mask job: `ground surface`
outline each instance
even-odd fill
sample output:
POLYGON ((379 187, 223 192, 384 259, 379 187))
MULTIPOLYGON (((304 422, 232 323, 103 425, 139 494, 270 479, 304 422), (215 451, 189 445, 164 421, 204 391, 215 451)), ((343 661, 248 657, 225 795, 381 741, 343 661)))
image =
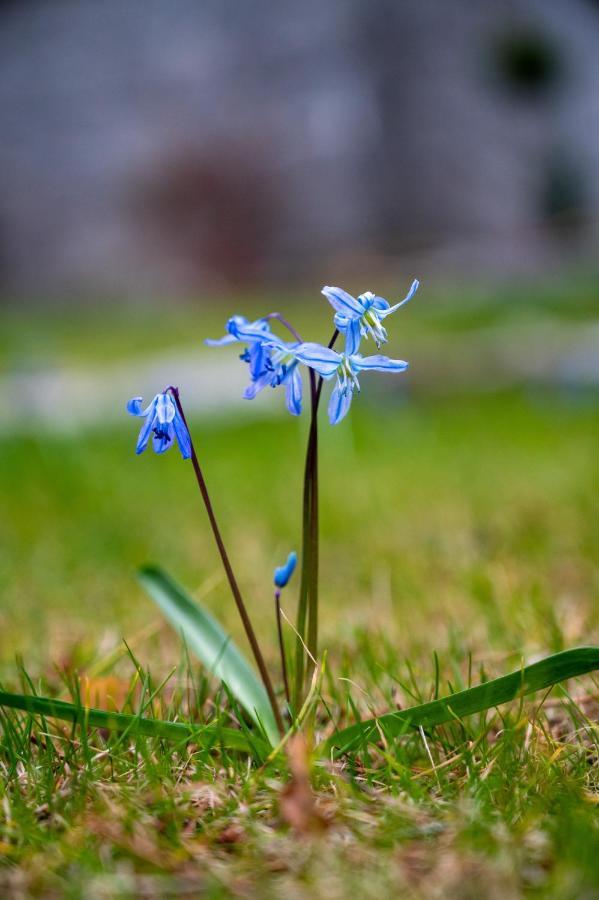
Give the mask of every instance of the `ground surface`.
MULTIPOLYGON (((173 747, 148 739, 120 739, 95 731, 86 734, 13 713, 3 717, 0 887, 4 895, 108 896, 163 895, 334 897, 356 896, 473 897, 599 897, 599 831, 597 827, 597 684, 588 678, 529 701, 426 734, 409 735, 364 757, 331 762, 314 754, 311 778, 318 802, 303 823, 295 820, 288 761, 276 761, 259 770, 243 757, 199 746, 173 747)), ((599 641, 598 397, 591 385, 520 377, 492 385, 483 371, 478 385, 415 379, 407 391, 389 393, 389 383, 364 378, 362 397, 348 422, 321 434, 322 540, 322 645, 329 653, 311 738, 330 732, 327 708, 337 723, 426 699, 507 671, 550 651, 599 641)), ((138 565, 159 562, 213 610, 243 643, 188 466, 174 455, 134 457, 136 422, 112 420, 79 431, 5 431, 0 436, 0 585, 0 664, 5 687, 37 691, 135 711, 142 672, 149 669, 157 688, 154 713, 165 718, 236 720, 221 692, 208 683, 134 581, 138 565)), ((192 428, 236 567, 273 667, 277 672, 270 581, 272 568, 298 543, 300 481, 306 422, 261 412, 257 401, 250 416, 197 417, 192 428)), ((408 325, 390 349, 417 364, 418 346, 460 357, 460 347, 485 347, 480 328, 511 326, 520 339, 538 320, 583 326, 591 320, 587 289, 573 297, 540 294, 516 314, 501 300, 473 311, 429 309, 425 326, 408 325)), ((76 326, 32 325, 16 316, 3 331, 3 357, 13 369, 27 347, 43 346, 43 327, 55 356, 73 365, 110 361, 102 332, 83 321, 76 326)), ((164 320, 134 340, 134 351, 162 348, 170 323, 164 320)), ((173 347, 188 341, 191 313, 174 319, 173 347)), ((112 353, 127 359, 120 323, 112 353)), ((283 605, 292 618, 296 594, 292 587, 283 605)), ((210 314, 211 332, 221 317, 210 314)))

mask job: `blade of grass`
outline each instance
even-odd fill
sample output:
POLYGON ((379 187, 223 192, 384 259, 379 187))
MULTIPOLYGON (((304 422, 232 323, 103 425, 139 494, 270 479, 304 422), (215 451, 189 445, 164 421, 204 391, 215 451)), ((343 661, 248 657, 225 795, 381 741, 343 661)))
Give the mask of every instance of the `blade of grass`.
POLYGON ((146 591, 173 625, 183 636, 187 644, 208 670, 225 683, 232 694, 249 714, 274 747, 278 744, 280 737, 268 696, 262 683, 247 660, 218 622, 210 613, 190 598, 188 594, 165 573, 157 567, 144 567, 139 574, 139 580, 146 591))
POLYGON ((55 699, 23 694, 17 694, 0 691, 0 706, 26 711, 31 714, 57 719, 88 727, 101 728, 109 731, 124 732, 134 735, 142 735, 180 742, 193 741, 199 743, 209 741, 217 745, 221 743, 229 749, 248 753, 252 750, 245 735, 241 732, 215 724, 196 726, 190 724, 170 722, 156 719, 86 707, 55 699))
POLYGON ((396 737, 406 732, 406 727, 429 727, 441 724, 483 711, 574 677, 599 669, 599 647, 580 647, 555 654, 512 673, 437 700, 432 701, 407 709, 386 714, 374 719, 360 721, 334 734, 325 744, 326 750, 340 754, 354 749, 361 744, 377 742, 380 738, 380 731, 387 737, 396 737))

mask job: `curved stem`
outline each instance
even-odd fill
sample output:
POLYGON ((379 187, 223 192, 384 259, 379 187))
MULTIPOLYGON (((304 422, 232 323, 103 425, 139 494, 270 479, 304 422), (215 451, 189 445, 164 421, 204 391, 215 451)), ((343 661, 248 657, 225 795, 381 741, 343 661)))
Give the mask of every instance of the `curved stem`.
POLYGON ((213 533, 231 590, 258 668, 271 705, 277 726, 282 736, 285 730, 273 687, 268 671, 244 602, 241 595, 217 522, 212 504, 191 436, 180 400, 178 389, 171 386, 167 389, 172 393, 179 412, 190 436, 191 452, 191 461, 213 533))
POLYGON ((267 314, 264 318, 268 320, 275 319, 281 323, 295 338, 298 342, 302 343, 302 338, 296 330, 279 312, 274 312, 267 314))

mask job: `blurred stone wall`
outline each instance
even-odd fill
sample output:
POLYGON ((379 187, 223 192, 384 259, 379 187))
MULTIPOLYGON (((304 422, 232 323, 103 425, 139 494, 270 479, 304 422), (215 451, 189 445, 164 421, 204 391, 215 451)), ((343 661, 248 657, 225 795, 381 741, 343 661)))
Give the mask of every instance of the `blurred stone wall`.
POLYGON ((0 6, 0 295, 7 296, 138 294, 252 286, 347 267, 394 267, 407 258, 421 258, 429 267, 503 271, 545 267, 551 260, 591 259, 599 215, 599 3, 588 0, 401 0, 303 0, 302 4, 261 0, 6 0, 0 6))

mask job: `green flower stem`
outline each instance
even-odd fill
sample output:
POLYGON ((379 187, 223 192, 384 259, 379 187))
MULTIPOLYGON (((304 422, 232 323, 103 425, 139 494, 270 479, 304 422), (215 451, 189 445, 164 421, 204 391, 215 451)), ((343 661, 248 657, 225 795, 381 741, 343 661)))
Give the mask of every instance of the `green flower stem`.
POLYGON ((303 696, 304 672, 304 660, 309 587, 310 583, 310 567, 312 547, 310 539, 311 509, 313 499, 312 484, 314 445, 314 435, 316 428, 315 414, 316 380, 313 370, 309 369, 309 373, 312 402, 312 416, 306 455, 304 474, 302 526, 302 546, 301 575, 296 625, 297 634, 294 689, 294 713, 300 709, 303 696))
MULTIPOLYGON (((297 632, 294 692, 294 710, 299 710, 303 699, 305 674, 313 667, 318 651, 318 589, 319 567, 319 497, 318 474, 318 412, 323 382, 322 377, 316 378, 314 371, 310 368, 311 408, 311 421, 306 456, 304 476, 302 530, 302 561, 300 591, 296 626, 297 632), (307 648, 309 652, 308 667, 304 667, 304 657, 307 648)), ((328 345, 331 349, 336 341, 339 333, 336 329, 328 345)))

